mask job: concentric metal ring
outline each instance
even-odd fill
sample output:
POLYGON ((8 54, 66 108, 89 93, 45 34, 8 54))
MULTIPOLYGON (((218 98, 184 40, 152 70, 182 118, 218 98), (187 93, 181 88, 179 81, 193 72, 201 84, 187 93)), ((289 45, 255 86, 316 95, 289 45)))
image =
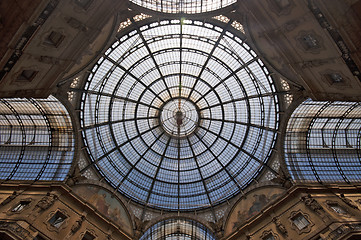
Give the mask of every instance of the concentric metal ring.
POLYGON ((165 131, 173 137, 177 137, 180 138, 188 136, 194 132, 197 128, 199 124, 200 117, 199 115, 199 111, 196 105, 190 101, 181 98, 177 98, 168 102, 161 107, 160 114, 160 124, 165 131))
POLYGON ((278 99, 272 80, 265 66, 244 40, 244 36, 238 36, 213 23, 188 20, 181 21, 176 19, 158 21, 141 26, 136 26, 127 33, 119 37, 92 69, 84 89, 81 106, 81 120, 84 143, 91 161, 96 168, 112 186, 133 200, 151 207, 179 211, 191 210, 214 206, 237 194, 253 180, 263 168, 269 158, 276 136, 278 125, 278 99))

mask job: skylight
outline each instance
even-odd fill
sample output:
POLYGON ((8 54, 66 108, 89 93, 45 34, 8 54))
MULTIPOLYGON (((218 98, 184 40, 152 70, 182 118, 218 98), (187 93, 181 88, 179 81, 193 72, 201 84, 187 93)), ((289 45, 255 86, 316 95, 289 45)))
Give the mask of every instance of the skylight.
POLYGON ((83 90, 81 109, 81 123, 84 142, 92 163, 106 180, 116 189, 135 201, 150 207, 172 210, 189 210, 210 207, 223 202, 241 191, 257 176, 267 162, 274 144, 278 127, 278 100, 273 82, 267 69, 247 43, 244 36, 224 30, 224 25, 217 26, 210 22, 174 19, 158 21, 140 26, 135 23, 131 24, 134 28, 119 37, 93 67, 83 90))
POLYGON ((132 2, 142 7, 155 11, 166 13, 182 13, 191 14, 208 12, 217 10, 231 5, 237 2, 236 0, 129 0, 132 2))
POLYGON ((192 240, 196 239, 209 240, 214 240, 216 239, 210 230, 203 225, 199 223, 192 220, 184 219, 169 219, 162 221, 155 224, 147 230, 144 234, 139 240, 146 240, 150 239, 155 240, 192 240))

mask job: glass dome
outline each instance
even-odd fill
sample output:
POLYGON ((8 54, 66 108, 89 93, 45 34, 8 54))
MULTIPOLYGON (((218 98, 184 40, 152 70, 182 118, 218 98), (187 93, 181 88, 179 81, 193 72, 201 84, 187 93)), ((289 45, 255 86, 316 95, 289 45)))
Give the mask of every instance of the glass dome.
POLYGON ((189 20, 163 20, 137 27, 124 34, 108 49, 91 70, 83 91, 81 106, 81 120, 84 142, 92 163, 109 183, 119 191, 135 201, 150 207, 171 210, 192 210, 213 206, 223 202, 241 191, 257 176, 267 162, 274 144, 278 127, 278 100, 274 85, 269 73, 263 63, 245 41, 245 36, 239 36, 213 23, 189 20))
POLYGON ((231 5, 237 2, 237 0, 129 0, 139 6, 155 11, 166 13, 182 13, 191 14, 208 12, 217 10, 231 5))

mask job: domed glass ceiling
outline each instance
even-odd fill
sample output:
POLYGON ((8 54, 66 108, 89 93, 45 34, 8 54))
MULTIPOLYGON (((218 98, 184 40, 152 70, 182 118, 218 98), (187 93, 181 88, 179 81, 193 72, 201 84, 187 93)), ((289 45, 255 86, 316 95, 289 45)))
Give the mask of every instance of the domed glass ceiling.
POLYGON ((250 48, 243 35, 237 36, 229 30, 229 25, 217 26, 213 23, 189 20, 163 20, 140 26, 132 24, 134 28, 121 36, 105 53, 91 70, 83 91, 80 116, 84 141, 92 163, 109 183, 119 191, 135 201, 150 207, 172 210, 191 210, 214 206, 228 199, 238 193, 250 183, 264 167, 268 159, 275 140, 278 127, 278 100, 273 82, 264 64, 250 48))
POLYGON ((237 2, 237 0, 129 0, 132 2, 142 7, 152 10, 165 13, 182 13, 191 14, 208 12, 220 9, 231 5, 232 4, 237 2))

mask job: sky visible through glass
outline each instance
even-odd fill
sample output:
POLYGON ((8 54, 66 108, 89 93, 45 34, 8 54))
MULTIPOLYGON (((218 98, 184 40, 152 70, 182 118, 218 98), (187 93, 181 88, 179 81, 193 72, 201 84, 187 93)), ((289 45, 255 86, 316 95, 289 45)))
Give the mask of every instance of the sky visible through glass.
POLYGON ((148 9, 160 12, 169 13, 181 13, 192 14, 199 13, 208 12, 220 9, 228 6, 236 2, 236 0, 129 0, 138 5, 148 9))
POLYGON ((133 200, 151 207, 173 210, 189 210, 209 207, 223 202, 243 190, 263 168, 268 159, 275 140, 278 127, 278 100, 273 82, 266 67, 244 40, 244 36, 239 36, 211 23, 189 20, 174 20, 159 21, 140 26, 133 23, 134 28, 120 37, 97 62, 90 73, 82 95, 81 114, 82 134, 92 163, 112 186, 133 200))

